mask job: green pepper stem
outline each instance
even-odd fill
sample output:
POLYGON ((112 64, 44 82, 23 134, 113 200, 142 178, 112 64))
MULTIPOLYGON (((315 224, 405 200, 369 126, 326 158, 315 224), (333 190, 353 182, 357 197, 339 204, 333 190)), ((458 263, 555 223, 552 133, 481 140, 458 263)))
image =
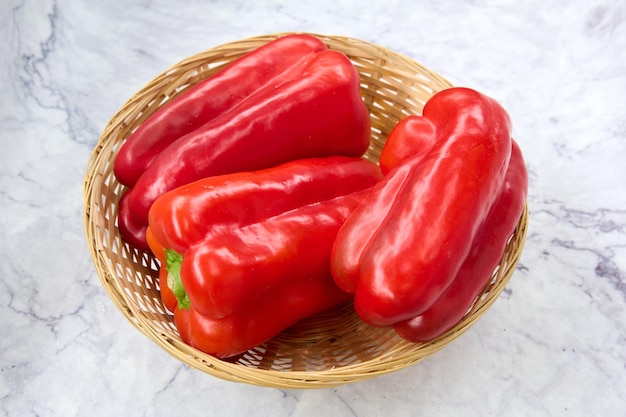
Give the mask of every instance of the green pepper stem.
POLYGON ((170 249, 165 249, 166 259, 166 263, 165 267, 168 272, 167 279, 167 285, 176 297, 179 309, 190 309, 190 301, 182 283, 180 272, 183 259, 183 257, 175 251, 170 249))

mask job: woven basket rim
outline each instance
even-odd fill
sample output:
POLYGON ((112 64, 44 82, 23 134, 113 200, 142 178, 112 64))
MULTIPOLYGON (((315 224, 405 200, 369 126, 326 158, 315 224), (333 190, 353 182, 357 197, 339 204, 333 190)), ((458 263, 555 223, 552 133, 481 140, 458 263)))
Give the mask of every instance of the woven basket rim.
MULTIPOLYGON (((273 34, 262 35, 222 44, 184 59, 164 71, 139 90, 114 114, 106 126, 89 158, 85 172, 83 191, 84 205, 84 227, 90 250, 98 276, 107 294, 117 308, 134 327, 171 355, 185 363, 204 372, 223 379, 268 387, 291 388, 314 388, 329 387, 366 379, 398 370, 418 362, 446 346, 472 326, 494 303, 510 279, 521 256, 527 233, 528 209, 527 203, 509 245, 515 250, 506 252, 494 278, 466 316, 453 328, 435 340, 422 344, 406 343, 396 350, 387 351, 369 360, 339 367, 321 370, 283 370, 248 367, 241 364, 219 359, 186 345, 154 325, 153 321, 135 309, 128 299, 129 295, 118 285, 117 267, 111 260, 99 237, 106 234, 101 225, 95 223, 92 213, 101 214, 102 195, 96 193, 94 188, 120 189, 124 187, 111 181, 103 185, 104 171, 110 170, 111 159, 120 143, 112 143, 111 138, 121 129, 126 129, 129 125, 138 124, 149 115, 132 116, 129 109, 144 108, 151 100, 151 94, 156 90, 170 88, 168 76, 181 67, 199 65, 211 54, 244 45, 261 44, 275 38, 296 32, 281 32, 273 34), (415 353, 416 348, 421 349, 419 354, 415 353)), ((446 79, 406 56, 377 45, 355 38, 336 35, 324 35, 307 32, 299 32, 316 36, 332 46, 341 45, 367 54, 367 59, 380 63, 381 67, 391 61, 395 63, 402 61, 419 75, 440 86, 453 86, 446 79)), ((168 93, 173 97, 177 94, 175 85, 168 93)), ((150 260, 147 256, 139 261, 150 264, 150 260)), ((221 61, 228 62, 227 58, 221 57, 221 61)), ((125 252, 122 246, 118 251, 125 252)))

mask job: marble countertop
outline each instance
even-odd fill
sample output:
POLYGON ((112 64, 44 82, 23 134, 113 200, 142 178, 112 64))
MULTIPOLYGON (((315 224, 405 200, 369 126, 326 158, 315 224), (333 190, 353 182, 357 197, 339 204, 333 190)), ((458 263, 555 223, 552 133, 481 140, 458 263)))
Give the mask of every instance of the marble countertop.
POLYGON ((0 5, 0 288, 0 415, 10 416, 214 416, 233 415, 264 416, 621 416, 626 415, 626 173, 623 161, 626 151, 626 3, 620 0, 522 1, 468 1, 322 0, 307 2, 229 0, 174 2, 167 0, 3 0, 0 5), (278 390, 224 381, 183 365, 138 332, 121 315, 102 288, 87 247, 83 226, 82 182, 89 155, 106 123, 125 101, 153 77, 185 57, 225 42, 261 34, 288 31, 302 31, 358 37, 408 55, 458 84, 474 88, 498 99, 511 114, 516 138, 527 160, 530 176, 530 229, 522 259, 505 292, 476 325, 440 352, 409 368, 367 381, 321 390, 278 390))

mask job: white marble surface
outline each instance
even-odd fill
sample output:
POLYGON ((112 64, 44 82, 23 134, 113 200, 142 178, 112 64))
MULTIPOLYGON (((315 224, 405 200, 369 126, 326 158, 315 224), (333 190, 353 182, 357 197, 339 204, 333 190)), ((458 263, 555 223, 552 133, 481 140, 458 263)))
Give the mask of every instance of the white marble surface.
POLYGON ((210 416, 237 415, 260 416, 626 416, 626 195, 624 159, 626 151, 626 3, 621 0, 422 1, 320 0, 305 2, 228 0, 175 2, 167 0, 1 0, 0 5, 0 337, 0 416, 210 416), (107 121, 128 97, 161 71, 185 57, 221 43, 259 34, 286 31, 304 31, 352 36, 374 42, 411 56, 458 84, 475 88, 500 100, 513 117, 515 135, 525 153, 530 173, 530 231, 522 261, 504 294, 478 324, 438 354, 410 368, 380 378, 330 389, 301 391, 267 389, 223 381, 182 365, 138 332, 120 314, 99 284, 85 241, 82 222, 82 181, 87 159, 107 121))

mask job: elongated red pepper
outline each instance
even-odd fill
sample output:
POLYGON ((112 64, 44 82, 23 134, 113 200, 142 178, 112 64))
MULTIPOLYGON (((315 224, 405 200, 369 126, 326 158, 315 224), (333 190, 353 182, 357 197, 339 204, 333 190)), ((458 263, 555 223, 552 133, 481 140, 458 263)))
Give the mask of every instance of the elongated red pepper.
POLYGON ((365 322, 375 325, 386 326, 412 318, 424 312, 437 300, 450 284, 470 251, 472 243, 500 190, 509 161, 511 149, 511 126, 508 114, 496 101, 473 90, 462 88, 451 88, 436 94, 425 105, 423 114, 435 127, 437 140, 426 156, 418 155, 416 163, 409 159, 392 170, 374 187, 363 205, 356 209, 341 229, 336 240, 331 263, 334 277, 340 287, 355 294, 355 308, 365 322))
POLYGON ((205 80, 193 86, 154 113, 130 135, 119 151, 114 162, 114 172, 118 180, 126 186, 133 186, 156 156, 178 138, 199 128, 205 123, 228 110, 257 90, 270 83, 274 85, 282 83, 282 79, 293 79, 293 73, 300 74, 301 68, 313 55, 327 48, 319 38, 305 34, 290 34, 274 40, 244 55, 205 80))
POLYGON ((160 276, 164 304, 175 313, 182 340, 219 357, 232 355, 243 347, 247 349, 272 337, 279 331, 314 312, 318 312, 352 297, 337 287, 330 273, 330 251, 337 232, 347 217, 363 200, 371 188, 381 177, 380 169, 374 164, 361 158, 333 156, 297 160, 262 170, 208 177, 171 191, 156 200, 150 211, 150 225, 147 232, 150 247, 168 273, 166 278, 160 276))
POLYGON ((242 171, 263 169, 294 159, 335 155, 361 156, 369 146, 370 134, 369 113, 361 97, 359 75, 349 59, 342 52, 328 50, 318 53, 297 78, 279 85, 259 89, 239 104, 196 130, 180 138, 158 155, 133 187, 124 194, 120 201, 118 222, 123 239, 140 249, 148 249, 145 238, 149 208, 158 197, 168 191, 204 177, 242 171))
POLYGON ((256 171, 245 171, 205 178, 178 188, 161 196, 155 203, 150 213, 150 227, 157 241, 166 242, 166 248, 185 254, 195 243, 203 240, 218 227, 223 228, 240 227, 305 206, 343 196, 368 187, 381 177, 380 170, 372 163, 356 157, 337 156, 310 158, 290 161, 278 166, 256 171))
MULTIPOLYGON (((400 120, 388 136, 379 158, 379 163, 382 173, 386 175, 389 171, 409 159, 415 164, 419 163, 431 150, 436 140, 435 129, 431 121, 419 115, 410 115, 400 120)), ((362 215, 359 220, 359 226, 343 230, 340 236, 344 236, 340 245, 335 249, 338 253, 333 258, 335 274, 347 291, 355 292, 361 261, 359 254, 364 250, 374 230, 380 227, 380 218, 376 216, 370 216, 362 215)), ((390 195, 367 203, 376 205, 367 207, 373 213, 380 213, 388 210, 394 199, 394 195, 390 195)), ((387 190, 393 194, 396 186, 388 185, 387 190)), ((398 176, 395 180, 402 180, 398 176)))
POLYGON ((522 153, 516 142, 512 140, 512 149, 510 162, 501 191, 489 214, 472 244, 472 248, 464 261, 455 278, 442 295, 427 310, 416 317, 395 324, 394 328, 401 337, 413 342, 424 342, 432 340, 441 335, 461 320, 488 282, 493 272, 500 261, 508 241, 518 223, 525 205, 528 186, 528 176, 522 153))

